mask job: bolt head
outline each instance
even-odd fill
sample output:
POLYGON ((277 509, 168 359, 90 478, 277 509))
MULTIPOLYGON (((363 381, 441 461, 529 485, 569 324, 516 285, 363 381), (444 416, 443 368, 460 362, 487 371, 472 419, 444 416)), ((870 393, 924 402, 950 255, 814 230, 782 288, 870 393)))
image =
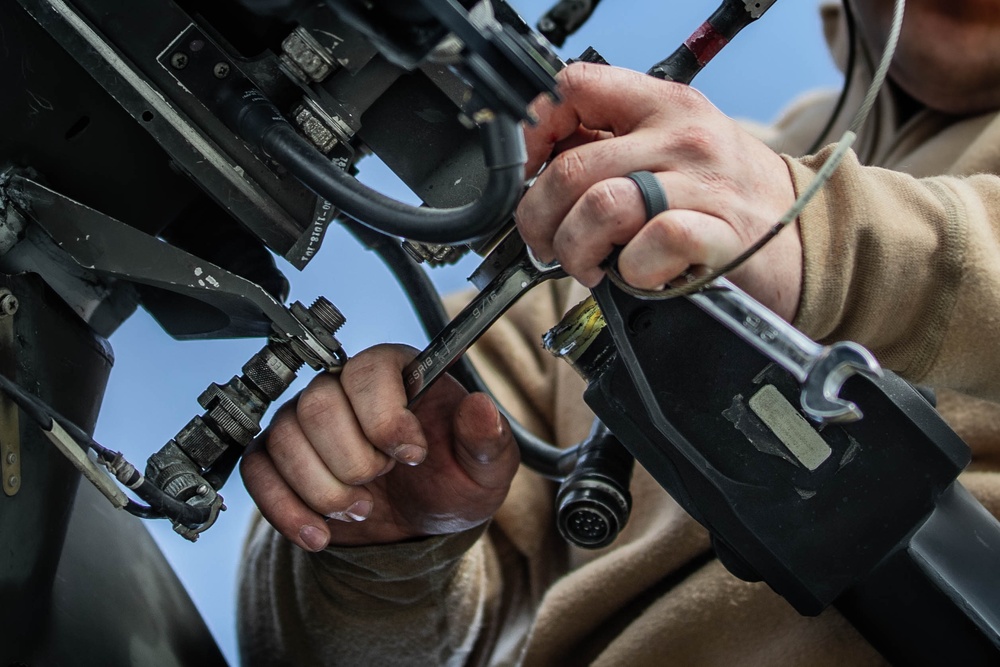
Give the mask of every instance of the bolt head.
POLYGON ((182 69, 186 67, 188 63, 189 59, 186 53, 180 52, 175 52, 171 57, 171 66, 177 69, 182 69))
POLYGON ((0 313, 9 316, 15 314, 19 307, 19 301, 13 294, 7 294, 0 298, 0 313))
POLYGON ((17 459, 17 457, 15 453, 11 452, 7 455, 6 459, 8 464, 12 464, 16 463, 17 459))
POLYGON ((8 486, 11 487, 17 487, 19 484, 19 478, 15 475, 13 475, 9 477, 8 482, 8 486))
POLYGON ((226 78, 229 74, 231 69, 229 64, 224 62, 220 62, 215 65, 213 69, 213 73, 215 77, 221 79, 226 78))

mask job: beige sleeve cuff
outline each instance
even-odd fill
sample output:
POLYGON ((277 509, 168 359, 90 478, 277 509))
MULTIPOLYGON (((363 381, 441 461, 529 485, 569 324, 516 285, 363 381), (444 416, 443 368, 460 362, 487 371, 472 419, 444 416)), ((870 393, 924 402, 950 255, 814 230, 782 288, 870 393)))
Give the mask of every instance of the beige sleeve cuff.
POLYGON ((447 596, 450 588, 457 584, 462 588, 475 587, 480 550, 475 548, 485 529, 485 524, 467 531, 394 544, 358 547, 331 547, 313 556, 318 583, 326 594, 337 597, 341 610, 367 614, 392 612, 401 608, 435 604, 447 596))
POLYGON ((346 665, 463 664, 473 651, 489 602, 491 580, 499 576, 495 554, 483 536, 485 526, 456 534, 384 546, 328 549, 320 553, 306 553, 277 534, 270 526, 260 519, 248 539, 239 595, 239 636, 242 665, 346 665))
MULTIPOLYGON (((962 282, 968 234, 965 206, 949 185, 959 180, 945 177, 921 180, 896 172, 861 165, 850 151, 827 184, 798 218, 803 248, 803 289, 795 325, 818 340, 853 340, 869 348, 884 366, 914 381, 924 380, 934 366, 942 348, 962 282)), ((803 191, 830 153, 828 148, 814 156, 798 159, 785 157, 798 194, 803 191)))

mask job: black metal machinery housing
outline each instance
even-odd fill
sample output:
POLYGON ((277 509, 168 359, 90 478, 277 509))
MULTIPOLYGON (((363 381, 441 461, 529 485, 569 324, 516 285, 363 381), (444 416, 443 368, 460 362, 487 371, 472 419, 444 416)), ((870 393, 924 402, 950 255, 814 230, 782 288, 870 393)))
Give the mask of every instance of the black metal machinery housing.
MULTIPOLYGON (((266 102, 254 108, 300 146, 309 143, 309 161, 349 174, 360 155, 375 152, 430 208, 451 209, 470 205, 490 181, 492 167, 514 174, 509 127, 534 95, 549 88, 550 65, 531 32, 505 2, 494 3, 503 29, 481 32, 462 22, 463 1, 306 2, 291 0, 21 0, 0 3, 0 80, 11 95, 0 107, 0 175, 12 168, 34 172, 52 191, 144 234, 143 247, 156 235, 251 283, 263 287, 256 299, 278 314, 288 285, 269 259, 269 249, 301 269, 314 256, 338 211, 280 163, 266 123, 239 135, 241 107, 229 114, 234 93, 266 102), (428 57, 449 31, 459 34, 475 54, 428 57), (476 126, 498 114, 506 114, 508 128, 485 147, 476 126)), ((966 664, 995 664, 1000 630, 1000 589, 991 585, 1000 548, 999 525, 955 481, 968 459, 968 449, 914 390, 897 378, 849 381, 844 393, 865 409, 863 421, 817 429, 810 452, 788 446, 750 405, 756 396, 795 412, 796 382, 684 299, 649 304, 626 296, 605 283, 596 293, 610 329, 594 352, 586 400, 619 440, 691 514, 710 529, 719 558, 738 576, 766 581, 804 615, 836 604, 886 656, 905 664, 931 664, 961 655, 966 664)), ((50 586, 57 570, 78 576, 94 546, 63 545, 64 536, 92 536, 95 513, 86 498, 78 514, 86 529, 69 519, 79 477, 23 422, 18 436, 44 484, 0 504, 0 534, 32 536, 0 558, 5 630, 18 640, 0 646, 3 663, 61 660, 112 622, 108 604, 67 630, 67 615, 52 608, 80 610, 94 587, 72 590, 50 586)), ((98 319, 83 323, 55 292, 31 275, 4 276, 4 286, 30 299, 0 360, 1 370, 92 431, 111 359, 105 338, 141 303, 175 336, 265 335, 274 319, 251 317, 235 323, 160 286, 178 280, 164 267, 158 280, 138 280, 98 319)), ((152 556, 126 577, 129 585, 172 600, 160 623, 144 624, 142 631, 168 638, 161 650, 187 664, 216 664, 222 660, 175 579, 161 574, 166 564, 152 556)), ((566 490, 572 496, 628 514, 629 497, 598 498, 586 480, 566 490)), ((586 515, 569 512, 565 521, 602 546, 609 534, 586 515)), ((112 649, 89 656, 98 664, 125 663, 129 657, 112 649)), ((611 462, 627 483, 631 462, 626 455, 611 462)), ((457 239, 480 250, 494 238, 457 239)), ((600 474, 608 459, 582 455, 600 474)))
POLYGON ((964 665, 995 665, 1000 651, 1000 588, 993 585, 1000 546, 1000 524, 955 480, 970 460, 970 451, 917 390, 890 372, 882 380, 853 376, 841 393, 862 408, 865 418, 851 423, 808 427, 817 437, 811 450, 801 449, 804 439, 790 443, 754 406, 754 397, 763 396, 786 411, 784 419, 805 421, 798 406, 798 383, 787 373, 685 299, 644 301, 625 294, 605 280, 594 292, 608 326, 603 345, 613 347, 606 355, 595 349, 584 399, 636 458, 685 509, 711 532, 717 556, 737 577, 764 581, 804 615, 815 615, 832 604, 838 607, 888 659, 902 665, 932 665, 955 661, 964 665))

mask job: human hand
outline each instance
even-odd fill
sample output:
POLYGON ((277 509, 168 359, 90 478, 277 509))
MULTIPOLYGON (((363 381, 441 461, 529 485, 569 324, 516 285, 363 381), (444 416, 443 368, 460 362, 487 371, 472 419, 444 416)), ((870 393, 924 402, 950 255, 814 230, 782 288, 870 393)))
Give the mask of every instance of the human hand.
POLYGON ((487 521, 503 502, 520 459, 507 422, 486 394, 468 394, 452 377, 443 375, 409 410, 401 371, 416 354, 410 347, 380 344, 350 359, 339 376, 319 374, 301 394, 281 407, 266 430, 253 443, 241 461, 241 475, 262 514, 282 535, 306 550, 317 551, 329 545, 385 544, 420 536, 457 532, 487 521))
MULTIPOLYGON (((535 174, 546 161, 550 162, 520 202, 515 216, 521 236, 543 262, 557 258, 568 273, 590 288, 603 279, 602 263, 619 245, 618 269, 625 281, 639 288, 656 289, 693 267, 721 267, 765 234, 794 203, 795 194, 790 174, 783 159, 715 108, 694 88, 603 65, 573 64, 559 74, 560 104, 542 97, 533 105, 540 122, 524 130, 528 154, 527 175, 535 174), (636 185, 624 176, 635 171, 653 171, 668 196, 670 209, 646 222, 644 201, 636 185)), ((801 291, 802 247, 796 223, 792 224, 730 276, 734 281, 788 321, 795 316, 801 291)))

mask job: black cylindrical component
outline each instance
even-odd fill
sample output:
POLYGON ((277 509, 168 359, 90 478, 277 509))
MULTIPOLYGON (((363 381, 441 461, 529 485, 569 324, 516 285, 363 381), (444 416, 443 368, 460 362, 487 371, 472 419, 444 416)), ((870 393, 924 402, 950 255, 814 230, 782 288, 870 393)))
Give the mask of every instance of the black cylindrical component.
POLYGON ((776 0, 764 0, 754 3, 749 3, 738 0, 724 0, 711 16, 672 54, 652 67, 647 73, 657 78, 689 84, 707 63, 744 28, 758 19, 776 0))
POLYGON ((609 545, 626 525, 631 511, 631 496, 628 490, 634 465, 634 457, 599 420, 595 420, 590 437, 580 445, 576 469, 565 479, 557 495, 556 504, 558 529, 566 540, 580 547, 595 549, 609 545))
POLYGON ((600 0, 561 0, 539 19, 536 26, 539 32, 555 45, 561 47, 567 38, 578 30, 592 15, 600 0))

